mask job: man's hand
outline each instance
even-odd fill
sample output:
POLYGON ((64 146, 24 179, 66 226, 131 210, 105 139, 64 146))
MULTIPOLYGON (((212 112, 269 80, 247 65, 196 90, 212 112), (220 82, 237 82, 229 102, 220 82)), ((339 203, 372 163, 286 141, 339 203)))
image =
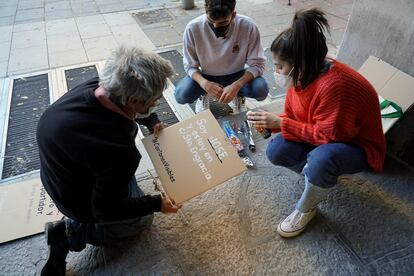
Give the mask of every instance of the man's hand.
POLYGON ((236 83, 232 83, 232 84, 225 87, 221 96, 219 100, 219 102, 224 103, 228 103, 234 99, 237 95, 241 87, 237 84, 236 83))
POLYGON ((169 213, 176 213, 182 206, 181 204, 177 204, 171 199, 167 197, 161 197, 161 211, 166 214, 169 213))
POLYGON ((277 114, 264 111, 262 111, 254 112, 250 111, 246 113, 247 117, 247 118, 251 123, 253 127, 257 127, 266 128, 270 129, 281 128, 282 118, 280 118, 277 114))
POLYGON ((168 125, 164 124, 166 123, 161 122, 157 123, 155 126, 154 124, 153 130, 154 136, 157 137, 158 137, 159 134, 161 130, 165 128, 168 125))
POLYGON ((221 96, 223 92, 223 86, 217 83, 206 80, 203 82, 201 86, 203 90, 204 90, 210 95, 217 99, 219 99, 221 96))

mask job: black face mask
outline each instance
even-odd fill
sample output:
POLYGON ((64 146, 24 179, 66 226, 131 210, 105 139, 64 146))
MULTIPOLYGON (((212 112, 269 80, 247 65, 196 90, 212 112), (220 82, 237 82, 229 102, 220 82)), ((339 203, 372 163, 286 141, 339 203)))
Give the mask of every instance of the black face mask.
POLYGON ((209 22, 208 23, 210 27, 213 31, 217 38, 221 37, 225 38, 226 35, 228 31, 230 24, 226 25, 227 26, 222 26, 215 28, 214 25, 209 22))

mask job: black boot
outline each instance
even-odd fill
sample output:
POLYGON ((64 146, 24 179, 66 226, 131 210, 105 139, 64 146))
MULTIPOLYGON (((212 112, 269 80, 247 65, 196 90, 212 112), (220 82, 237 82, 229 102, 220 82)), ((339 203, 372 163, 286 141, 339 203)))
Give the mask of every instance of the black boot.
POLYGON ((49 254, 48 259, 46 263, 41 272, 41 276, 47 276, 51 275, 56 276, 65 275, 66 267, 66 263, 65 259, 69 251, 69 246, 67 237, 66 232, 66 227, 65 220, 54 222, 50 222, 45 224, 45 234, 49 248, 49 254))

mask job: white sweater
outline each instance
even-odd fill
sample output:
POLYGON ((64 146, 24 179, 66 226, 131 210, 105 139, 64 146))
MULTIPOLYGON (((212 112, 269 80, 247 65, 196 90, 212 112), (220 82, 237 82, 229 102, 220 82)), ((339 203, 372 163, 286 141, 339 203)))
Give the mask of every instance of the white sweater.
POLYGON ((251 73, 255 78, 263 74, 266 58, 261 44, 259 31, 255 23, 249 17, 241 15, 236 15, 230 26, 229 32, 226 38, 221 37, 217 38, 208 23, 206 14, 204 14, 194 19, 188 23, 184 33, 183 58, 184 68, 187 74, 191 77, 194 72, 199 71, 206 75, 219 76, 226 75, 238 72, 244 69, 247 63, 248 68, 246 70, 251 73))

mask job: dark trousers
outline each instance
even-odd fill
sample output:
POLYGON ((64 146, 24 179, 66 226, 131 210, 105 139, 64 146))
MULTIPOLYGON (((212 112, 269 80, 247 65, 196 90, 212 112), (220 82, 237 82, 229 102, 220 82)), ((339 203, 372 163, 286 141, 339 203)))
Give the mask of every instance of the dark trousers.
MULTIPOLYGON (((145 228, 152 225, 153 215, 147 215, 149 216, 139 217, 132 219, 123 221, 106 223, 83 223, 69 218, 65 220, 66 224, 66 231, 69 244, 69 249, 72 251, 80 251, 84 249, 87 243, 97 246, 106 245, 112 243, 121 239, 137 235, 145 228)), ((144 196, 144 194, 137 184, 135 177, 133 177, 130 182, 129 187, 129 197, 136 198, 144 196)))
POLYGON ((337 180, 340 175, 356 173, 370 169, 364 150, 355 145, 347 143, 330 143, 317 146, 309 144, 285 140, 280 133, 269 142, 266 153, 268 158, 273 164, 283 166, 299 173, 303 170, 305 175, 309 181, 311 183, 322 188, 330 188, 337 184, 337 180))
MULTIPOLYGON (((201 95, 205 95, 206 93, 190 76, 186 76, 177 84, 175 92, 175 96, 177 103, 182 104, 191 103, 198 99, 201 95)), ((241 88, 238 94, 239 96, 243 96, 249 98, 253 98, 259 101, 266 99, 269 91, 268 85, 263 77, 259 76, 252 80, 241 88)), ((212 76, 203 74, 203 77, 210 81, 223 85, 224 87, 230 85, 244 75, 245 71, 244 70, 239 72, 228 75, 220 76, 212 76)))

